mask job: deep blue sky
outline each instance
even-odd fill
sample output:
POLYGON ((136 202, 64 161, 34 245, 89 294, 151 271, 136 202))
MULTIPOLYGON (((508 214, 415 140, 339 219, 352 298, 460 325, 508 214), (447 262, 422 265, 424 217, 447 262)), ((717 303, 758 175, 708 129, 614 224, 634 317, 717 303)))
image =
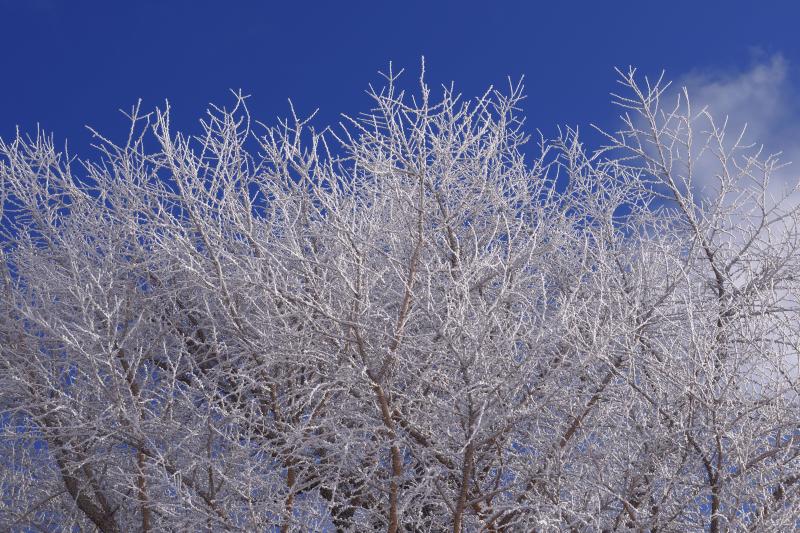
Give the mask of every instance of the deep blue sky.
POLYGON ((407 69, 409 81, 417 77, 421 55, 426 57, 428 80, 434 84, 452 81, 470 97, 491 84, 503 84, 507 76, 525 76, 528 96, 525 106, 529 127, 552 132, 556 124, 611 123, 616 113, 607 94, 615 88, 613 66, 637 65, 642 71, 680 77, 693 70, 743 70, 760 58, 780 54, 785 59, 789 79, 796 79, 795 69, 800 65, 799 4, 795 2, 614 1, 558 2, 412 2, 332 2, 158 1, 0 0, 0 136, 7 139, 17 126, 32 132, 38 122, 61 143, 68 137, 72 151, 86 156, 90 137, 84 126, 88 124, 119 138, 127 125, 117 109, 130 107, 140 97, 147 111, 169 99, 177 128, 193 127, 208 102, 230 103, 228 88, 241 88, 254 97, 249 101, 255 118, 268 123, 287 113, 286 98, 291 97, 301 113, 320 107, 318 126, 338 120, 338 112, 356 113, 370 105, 363 91, 391 61, 407 69))

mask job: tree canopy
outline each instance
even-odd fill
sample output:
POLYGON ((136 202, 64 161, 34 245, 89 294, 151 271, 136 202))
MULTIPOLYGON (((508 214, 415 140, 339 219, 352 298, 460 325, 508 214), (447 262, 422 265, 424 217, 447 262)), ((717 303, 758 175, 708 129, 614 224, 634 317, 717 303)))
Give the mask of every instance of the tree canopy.
POLYGON ((531 143, 517 106, 524 95, 521 83, 468 100, 447 87, 432 92, 421 78, 417 89, 404 91, 395 72, 370 92, 374 109, 321 132, 296 115, 269 128, 251 121, 244 96, 236 92, 232 109, 212 107, 202 121, 202 134, 193 137, 171 130, 169 107, 148 113, 132 108, 128 137, 117 142, 96 133, 97 157, 76 163, 43 133, 0 142, 0 280, 0 526, 13 531, 543 531, 789 531, 800 516, 800 409, 798 391, 800 261, 796 183, 782 178, 779 161, 691 104, 688 94, 620 70, 622 123, 596 150, 586 148, 574 128, 531 143))

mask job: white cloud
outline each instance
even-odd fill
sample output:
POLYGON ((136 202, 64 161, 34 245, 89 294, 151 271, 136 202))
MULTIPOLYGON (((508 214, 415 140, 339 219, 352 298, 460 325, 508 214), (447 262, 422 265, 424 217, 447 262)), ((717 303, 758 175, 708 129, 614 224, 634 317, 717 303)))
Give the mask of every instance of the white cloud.
MULTIPOLYGON (((800 107, 798 103, 798 92, 790 78, 790 66, 782 55, 777 54, 753 63, 750 68, 742 71, 726 71, 718 69, 695 70, 680 78, 675 86, 687 87, 694 111, 706 107, 719 125, 727 118, 728 122, 728 139, 732 141, 746 125, 744 142, 764 147, 764 155, 780 152, 780 163, 796 163, 785 167, 776 173, 775 189, 794 185, 800 168, 800 107)), ((707 182, 702 185, 712 185, 707 182)))

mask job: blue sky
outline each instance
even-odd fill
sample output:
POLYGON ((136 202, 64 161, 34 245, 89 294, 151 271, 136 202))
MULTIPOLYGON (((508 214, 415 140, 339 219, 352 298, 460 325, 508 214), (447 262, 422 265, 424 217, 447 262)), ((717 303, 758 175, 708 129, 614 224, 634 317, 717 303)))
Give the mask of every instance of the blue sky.
POLYGON ((176 128, 193 128, 208 102, 231 103, 228 88, 241 89, 252 96, 250 107, 256 118, 267 123, 288 113, 287 98, 291 97, 301 114, 320 108, 315 124, 322 126, 338 121, 339 112, 354 114, 370 106, 364 90, 390 62, 407 69, 409 82, 416 78, 422 54, 426 59, 428 79, 432 85, 453 81, 464 94, 474 96, 490 84, 503 85, 507 76, 525 76, 528 96, 524 108, 530 129, 553 133, 557 124, 613 126, 617 110, 609 104, 609 93, 615 89, 613 66, 637 65, 642 73, 658 74, 664 68, 669 78, 694 86, 701 97, 742 120, 755 121, 771 149, 794 152, 792 135, 797 128, 796 91, 800 61, 800 41, 796 33, 800 4, 793 2, 576 1, 570 2, 414 2, 348 2, 162 1, 0 0, 0 137, 9 138, 18 124, 24 131, 35 131, 37 123, 54 134, 58 144, 69 138, 71 151, 81 156, 90 155, 87 123, 114 138, 122 138, 127 124, 117 109, 127 109, 141 97, 146 111, 170 99, 176 128))

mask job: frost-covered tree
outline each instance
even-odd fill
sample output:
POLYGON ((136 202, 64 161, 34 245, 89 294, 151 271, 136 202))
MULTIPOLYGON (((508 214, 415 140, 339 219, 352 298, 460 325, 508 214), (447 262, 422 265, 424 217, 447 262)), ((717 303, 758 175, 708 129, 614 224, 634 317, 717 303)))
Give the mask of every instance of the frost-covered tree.
POLYGON ((410 98, 390 72, 369 113, 345 121, 345 127, 320 133, 295 116, 256 134, 241 93, 232 109, 211 108, 195 138, 171 130, 169 108, 148 114, 132 109, 130 135, 119 143, 96 134, 99 157, 76 165, 43 134, 0 142, 0 279, 0 527, 14 531, 649 531, 789 531, 800 515, 800 315, 800 216, 796 191, 774 178, 779 161, 729 135, 706 111, 692 108, 684 92, 664 103, 666 84, 640 81, 630 72, 621 72, 622 131, 605 134, 606 146, 589 152, 572 129, 530 148, 520 115, 521 85, 466 101, 447 87, 434 98, 423 80, 410 98))

